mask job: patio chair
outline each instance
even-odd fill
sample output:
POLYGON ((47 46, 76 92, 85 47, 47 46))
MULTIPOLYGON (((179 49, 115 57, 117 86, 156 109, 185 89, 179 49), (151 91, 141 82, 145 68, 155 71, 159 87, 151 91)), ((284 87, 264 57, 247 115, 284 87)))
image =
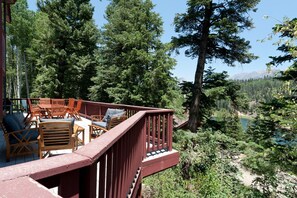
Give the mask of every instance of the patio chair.
POLYGON ((71 115, 74 110, 75 99, 73 98, 69 98, 68 101, 68 105, 66 106, 65 107, 67 114, 68 112, 68 117, 71 116, 71 115))
POLYGON ((69 110, 69 115, 70 117, 74 117, 75 119, 80 120, 80 116, 79 112, 81 108, 82 103, 82 99, 79 99, 77 102, 75 107, 69 110))
MULTIPOLYGON (((2 122, 0 122, 0 123, 2 130, 4 134, 4 138, 6 143, 6 162, 10 161, 10 157, 13 156, 25 155, 28 154, 37 153, 38 151, 37 147, 38 143, 37 139, 38 135, 38 131, 36 123, 36 121, 34 125, 31 125, 31 122, 25 122, 24 116, 13 114, 9 114, 5 116, 4 117, 2 122)), ((19 113, 17 114, 21 114, 23 113, 19 113)))
POLYGON ((59 150, 70 149, 75 150, 75 140, 76 138, 74 133, 73 132, 73 125, 72 123, 68 121, 64 121, 64 122, 60 121, 54 122, 41 122, 39 125, 39 134, 38 138, 39 152, 40 159, 44 158, 47 154, 50 154, 50 151, 55 150, 59 150))
POLYGON ((89 124, 89 142, 93 139, 98 137, 104 133, 111 129, 120 123, 127 119, 127 117, 125 111, 122 109, 116 109, 108 108, 104 116, 100 115, 92 115, 91 118, 92 122, 90 126, 89 124))
POLYGON ((28 98, 27 97, 27 101, 28 107, 29 107, 27 116, 28 120, 32 120, 35 116, 37 121, 38 117, 46 116, 45 115, 45 111, 44 111, 37 106, 32 104, 31 100, 28 98))
POLYGON ((70 122, 73 129, 73 134, 75 134, 75 149, 77 149, 79 145, 84 145, 85 133, 84 135, 85 129, 77 124, 75 124, 75 119, 73 118, 56 119, 47 119, 41 118, 40 121, 40 123, 45 122, 70 122), (82 139, 78 137, 81 133, 82 139))

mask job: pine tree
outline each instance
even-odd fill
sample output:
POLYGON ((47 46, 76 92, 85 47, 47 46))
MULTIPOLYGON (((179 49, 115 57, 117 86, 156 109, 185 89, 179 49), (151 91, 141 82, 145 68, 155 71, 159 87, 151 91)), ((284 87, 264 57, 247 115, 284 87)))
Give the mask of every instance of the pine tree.
POLYGON ((92 18, 94 9, 91 5, 89 0, 39 0, 38 3, 39 10, 47 15, 41 17, 39 24, 36 28, 39 33, 33 43, 31 52, 38 48, 39 53, 32 53, 33 57, 36 61, 36 65, 38 73, 36 78, 35 85, 34 96, 41 96, 65 98, 70 97, 78 97, 86 99, 88 95, 88 88, 93 84, 91 78, 95 75, 96 55, 97 45, 99 34, 92 18), (48 31, 44 31, 39 28, 44 28, 48 31))
POLYGON ((271 163, 278 165, 279 169, 293 172, 293 173, 297 174, 297 130, 296 117, 297 111, 296 94, 297 64, 296 54, 297 50, 296 43, 291 41, 296 41, 297 19, 283 21, 283 24, 276 25, 273 29, 274 33, 279 34, 281 38, 279 44, 278 50, 284 53, 282 55, 275 57, 271 57, 272 61, 267 64, 270 66, 276 66, 283 63, 288 62, 293 64, 277 78, 284 81, 283 90, 286 90, 285 94, 281 92, 274 94, 273 99, 269 102, 263 103, 259 108, 255 121, 251 126, 248 132, 252 140, 260 144, 270 151, 268 157, 271 163))
POLYGON ((31 24, 34 22, 34 12, 29 10, 28 9, 28 5, 26 0, 18 0, 15 4, 11 9, 12 20, 11 23, 7 24, 7 70, 8 68, 7 77, 8 86, 7 90, 9 94, 9 97, 16 97, 18 98, 28 96, 29 90, 29 84, 27 76, 28 72, 27 55, 28 57, 26 50, 29 48, 31 40, 33 39, 33 29, 31 24))
MULTIPOLYGON (((100 101, 159 107, 164 107, 170 105, 177 98, 181 99, 177 86, 177 82, 172 76, 170 72, 176 62, 168 55, 169 46, 160 42, 160 38, 163 32, 161 19, 159 15, 153 11, 153 3, 149 0, 119 0, 111 2, 106 11, 106 18, 108 23, 103 27, 102 34, 102 39, 100 45, 100 64, 97 68, 97 75, 93 79, 95 84, 91 89, 91 99, 100 101)), ((181 100, 178 105, 181 106, 181 100)))
POLYGON ((172 40, 176 48, 189 47, 185 52, 186 56, 194 58, 198 58, 197 67, 194 81, 193 98, 192 104, 190 110, 188 127, 192 132, 196 132, 198 126, 200 126, 202 119, 199 107, 201 102, 202 93, 203 75, 205 64, 212 61, 212 59, 220 59, 229 66, 234 66, 234 62, 244 63, 248 63, 256 57, 247 51, 250 47, 249 42, 239 36, 240 33, 245 29, 253 27, 250 17, 249 19, 248 11, 253 10, 259 0, 251 0, 247 1, 237 0, 225 1, 205 0, 188 0, 188 8, 186 13, 177 15, 175 19, 175 28, 179 35, 172 40))

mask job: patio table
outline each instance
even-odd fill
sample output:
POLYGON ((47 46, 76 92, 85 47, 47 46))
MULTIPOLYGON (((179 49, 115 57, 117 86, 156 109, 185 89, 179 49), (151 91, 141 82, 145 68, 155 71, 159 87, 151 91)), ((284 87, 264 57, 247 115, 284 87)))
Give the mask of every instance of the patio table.
POLYGON ((54 116, 62 117, 65 116, 66 112, 65 114, 66 109, 65 111, 65 107, 64 105, 56 104, 38 104, 38 106, 39 108, 44 110, 46 113, 46 115, 51 117, 54 116), (54 115, 53 112, 56 114, 58 115, 54 115))

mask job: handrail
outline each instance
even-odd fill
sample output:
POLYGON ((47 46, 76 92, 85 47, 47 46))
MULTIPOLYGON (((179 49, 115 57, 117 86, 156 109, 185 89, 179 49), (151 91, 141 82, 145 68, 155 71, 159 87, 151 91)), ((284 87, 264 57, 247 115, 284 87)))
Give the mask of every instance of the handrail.
POLYGON ((58 186, 60 196, 65 197, 93 197, 97 196, 102 197, 135 197, 139 192, 141 180, 142 163, 145 158, 158 152, 172 151, 172 138, 173 110, 169 110, 121 105, 83 101, 81 113, 86 116, 90 116, 94 109, 102 112, 109 107, 120 107, 131 111, 130 118, 129 118, 98 138, 73 153, 30 162, 3 168, 0 169, 0 180, 4 186, 9 180, 19 180, 19 178, 29 177, 49 188, 58 186), (132 111, 136 112, 132 116, 132 111))

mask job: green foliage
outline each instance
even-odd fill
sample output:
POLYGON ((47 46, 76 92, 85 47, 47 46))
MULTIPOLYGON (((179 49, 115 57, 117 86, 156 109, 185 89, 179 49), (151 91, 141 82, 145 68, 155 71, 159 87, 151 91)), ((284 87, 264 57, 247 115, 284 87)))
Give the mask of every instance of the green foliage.
POLYGON ((270 197, 276 197, 281 194, 288 197, 296 197, 297 193, 296 188, 294 189, 290 183, 284 183, 284 181, 290 180, 288 176, 281 179, 279 175, 283 174, 284 171, 297 175, 297 147, 296 116, 297 112, 296 95, 296 56, 295 58, 296 48, 292 45, 291 41, 296 40, 296 28, 297 20, 294 19, 290 21, 284 21, 284 23, 276 25, 274 29, 274 33, 280 33, 281 41, 280 40, 278 49, 285 54, 275 57, 271 57, 272 61, 268 65, 273 67, 288 61, 293 62, 293 65, 288 70, 283 72, 277 78, 285 82, 283 86, 284 91, 272 95, 270 100, 262 103, 259 107, 257 112, 257 116, 247 132, 251 140, 258 144, 260 144, 254 149, 250 149, 247 158, 244 159, 244 164, 261 176, 254 182, 262 191, 265 196, 270 197), (282 40, 287 37, 288 38, 283 44, 282 40))
POLYGON ((258 114, 254 122, 250 127, 247 132, 252 140, 266 148, 271 150, 268 157, 270 158, 271 162, 277 163, 281 169, 294 172, 296 175, 297 171, 296 167, 297 153, 297 147, 296 140, 297 140, 295 116, 297 107, 295 103, 293 104, 287 100, 280 98, 278 98, 269 103, 262 104, 259 109, 258 114))
POLYGON ((106 11, 106 18, 108 23, 104 25, 100 45, 100 53, 99 64, 96 69, 96 77, 92 78, 94 85, 90 89, 90 99, 97 101, 111 102, 158 107, 170 107, 174 106, 179 110, 181 107, 181 102, 182 98, 178 89, 176 79, 172 77, 171 70, 176 62, 168 55, 169 45, 161 43, 160 38, 162 34, 162 22, 160 16, 153 11, 154 6, 150 0, 144 1, 140 0, 122 1, 111 1, 106 11))
POLYGON ((246 135, 243 130, 243 128, 241 124, 240 119, 237 114, 232 112, 231 113, 228 111, 223 109, 221 110, 216 112, 215 115, 215 120, 208 121, 208 127, 216 129, 221 131, 225 134, 237 140, 245 140, 246 136, 246 135))
POLYGON ((239 84, 241 88, 241 92, 246 95, 247 99, 249 102, 249 111, 250 113, 254 113, 261 102, 268 102, 268 103, 272 101, 274 95, 279 94, 288 95, 289 93, 289 87, 294 87, 291 85, 289 85, 285 83, 284 82, 274 78, 262 78, 264 79, 260 79, 238 80, 234 81, 239 84))
MULTIPOLYGON (((285 54, 277 57, 272 57, 272 61, 268 64, 275 65, 288 61, 292 61, 293 65, 288 69, 290 74, 288 77, 286 71, 280 76, 278 78, 286 82, 284 85, 291 85, 286 88, 287 94, 278 93, 274 95, 272 101, 264 103, 260 106, 254 123, 253 123, 248 131, 252 140, 269 150, 267 156, 271 162, 276 163, 279 169, 287 171, 291 171, 297 175, 296 163, 297 157, 296 149, 297 150, 296 114, 297 116, 296 92, 294 85, 297 76, 294 76, 292 71, 297 69, 293 66, 297 63, 294 55, 296 49, 288 43, 286 42, 277 49, 281 51, 285 54), (290 46, 290 50, 285 48, 290 46)), ((292 34, 296 25, 297 20, 293 19, 292 21, 286 21, 281 25, 277 25, 274 29, 275 32, 279 32, 281 37, 287 37, 290 39, 296 39, 294 34, 292 34)))
POLYGON ((179 165, 176 167, 149 177, 144 179, 145 191, 144 195, 147 197, 263 197, 259 191, 248 188, 242 185, 237 178, 238 171, 236 167, 230 164, 230 155, 229 151, 234 151, 238 150, 239 143, 235 139, 231 138, 226 135, 219 132, 207 129, 199 131, 199 133, 190 133, 187 131, 176 131, 174 138, 176 141, 174 145, 181 155, 179 165), (150 193, 146 194, 149 190, 150 193))
MULTIPOLYGON (((205 71, 203 83, 202 100, 200 106, 200 112, 204 118, 203 127, 205 128, 209 127, 215 130, 220 130, 232 136, 233 134, 239 138, 239 134, 243 132, 236 111, 244 109, 247 109, 247 100, 244 94, 240 93, 240 86, 235 82, 228 80, 227 72, 217 73, 210 67, 205 71), (222 100, 226 104, 224 109, 218 105, 222 100), (215 119, 212 118, 216 111, 215 119), (236 132, 241 131, 238 133, 236 132)), ((193 84, 190 82, 183 81, 180 85, 183 94, 185 98, 184 108, 188 110, 190 102, 192 99, 192 94, 193 84)))
POLYGON ((30 50, 31 60, 36 66, 36 79, 32 96, 39 97, 58 97, 62 98, 73 97, 78 97, 86 99, 88 94, 88 88, 93 84, 91 79, 95 74, 96 59, 95 58, 99 33, 92 18, 94 9, 91 5, 89 0, 76 1, 72 0, 63 1, 55 0, 51 1, 47 0, 39 0, 38 4, 41 14, 38 13, 36 21, 34 25, 35 29, 34 39, 30 50))
POLYGON ((248 63, 256 57, 247 51, 249 48, 249 42, 244 39, 239 37, 239 33, 245 29, 252 28, 252 23, 247 11, 253 11, 254 7, 258 4, 259 0, 246 1, 236 0, 215 2, 217 1, 193 0, 188 0, 187 2, 188 8, 185 14, 176 14, 174 23, 176 32, 180 33, 179 37, 173 37, 173 42, 177 48, 190 47, 185 51, 186 56, 195 57, 199 56, 199 52, 206 50, 206 60, 212 60, 213 58, 222 59, 227 64, 233 66, 234 62, 248 63), (202 42, 207 42, 207 44, 202 46, 202 42), (206 49, 202 49, 205 45, 206 49), (208 38, 205 40, 205 35, 208 38))

